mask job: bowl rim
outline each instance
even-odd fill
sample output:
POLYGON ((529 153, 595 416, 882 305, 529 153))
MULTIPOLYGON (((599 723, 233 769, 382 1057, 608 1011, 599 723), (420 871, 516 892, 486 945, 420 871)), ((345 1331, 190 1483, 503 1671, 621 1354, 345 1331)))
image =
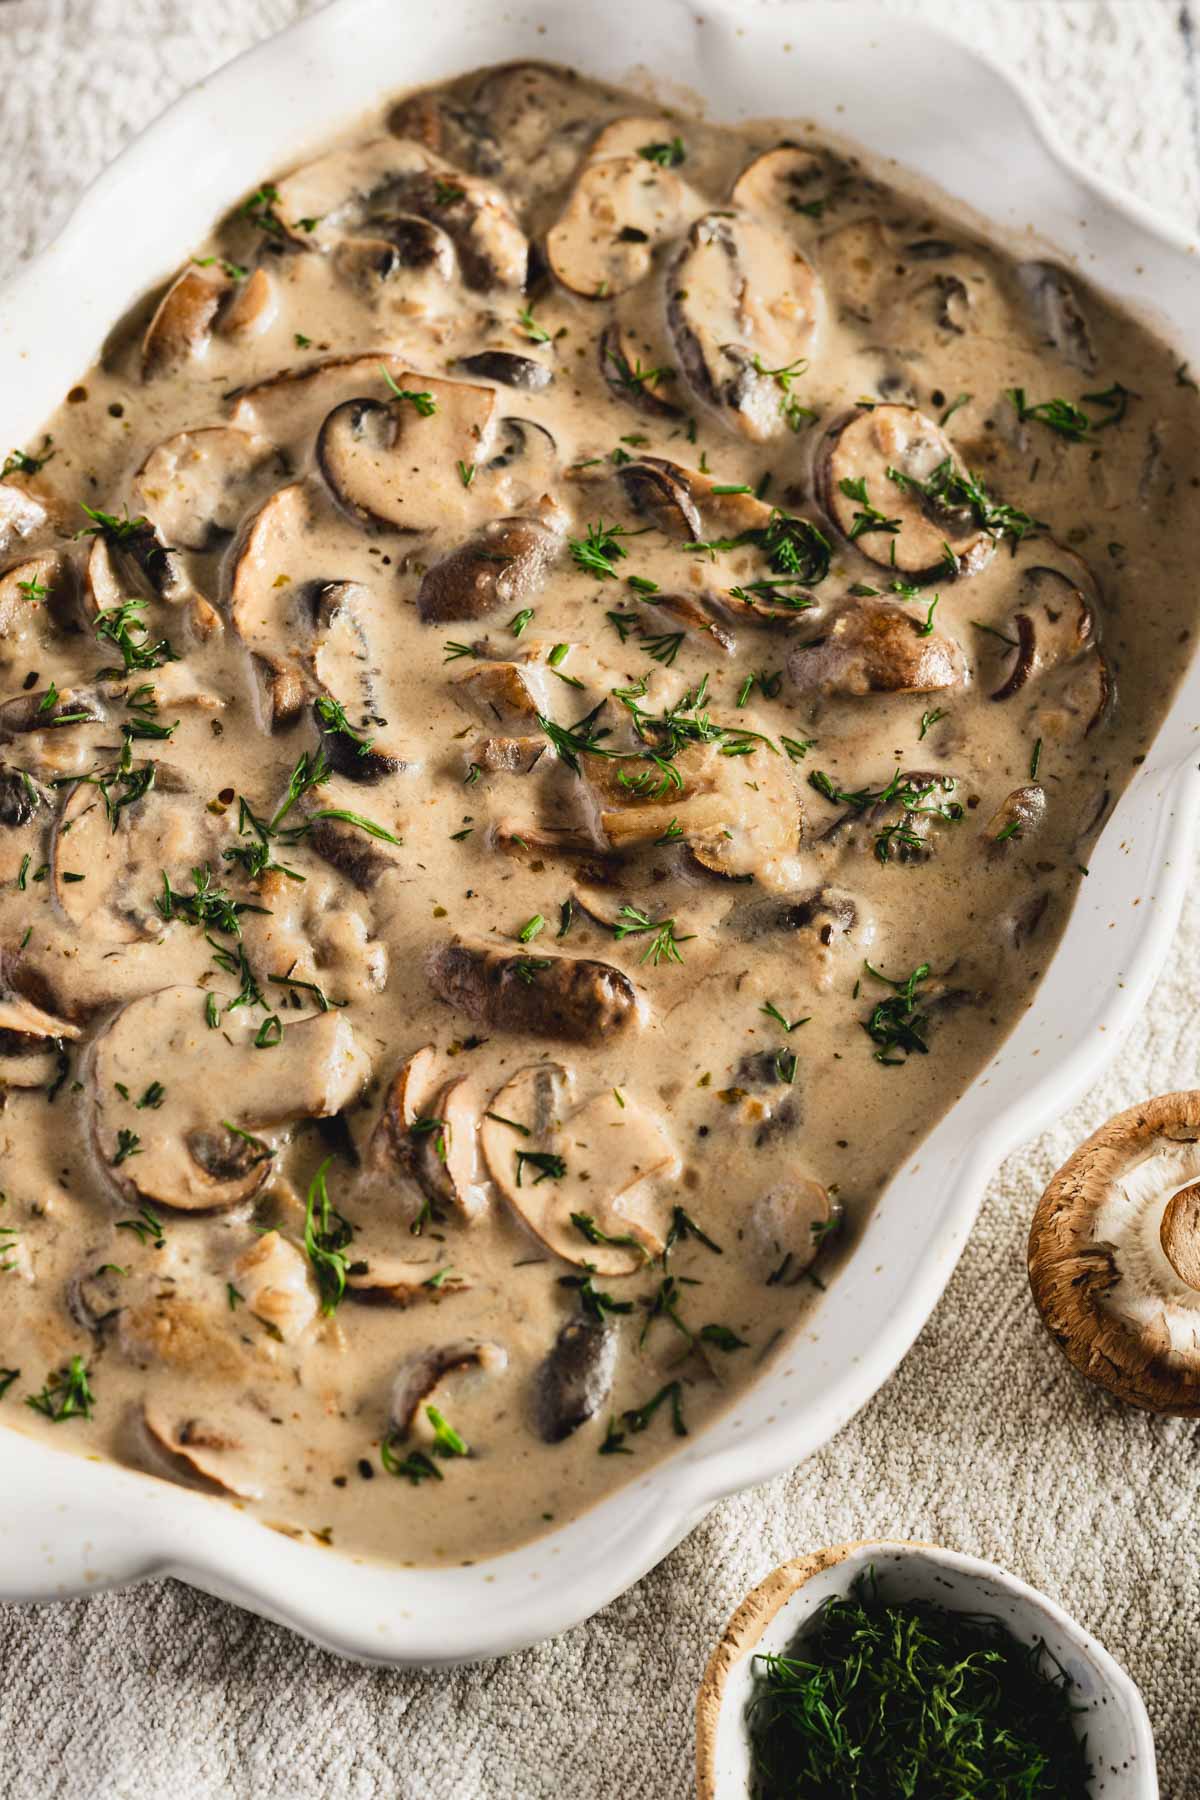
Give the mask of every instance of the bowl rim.
POLYGON ((695 1709, 695 1754, 696 1800, 731 1800, 723 1794, 717 1765, 718 1731, 729 1696, 729 1678, 734 1669, 752 1655, 769 1625, 813 1579, 844 1563, 864 1564, 865 1554, 886 1554, 898 1561, 921 1561, 1001 1590, 1022 1600, 1096 1665, 1109 1693, 1120 1698, 1127 1710, 1131 1730, 1129 1751, 1141 1764, 1140 1800, 1158 1800, 1157 1765, 1152 1729, 1141 1692, 1132 1678, 1091 1632, 1048 1595, 1001 1566, 981 1558, 921 1540, 867 1538, 822 1548, 778 1565, 742 1599, 711 1652, 697 1694, 695 1709))
MULTIPOLYGON (((838 1362, 803 1406, 770 1408, 764 1395, 782 1379, 780 1360, 744 1396, 751 1426, 727 1410, 709 1428, 574 1521, 509 1554, 467 1568, 417 1569, 380 1565, 291 1541, 220 1500, 5 1431, 5 1459, 13 1481, 12 1528, 0 1542, 0 1598, 47 1600, 170 1574, 287 1625, 340 1654, 370 1662, 432 1666, 509 1653, 566 1629, 598 1610, 654 1566, 724 1495, 775 1476, 827 1443, 893 1372, 938 1301, 976 1217, 985 1184, 1002 1158, 1062 1112, 1111 1060, 1161 968, 1184 896, 1200 808, 1191 718, 1200 718, 1200 663, 1195 662, 1092 856, 1101 889, 1122 879, 1120 840, 1133 832, 1153 901, 1106 939, 1124 958, 1106 988, 1079 1004, 1073 1039, 1005 1104, 979 1102, 974 1129, 959 1121, 978 1089, 1011 1087, 1030 1019, 1043 1016, 1067 949, 1111 902, 1080 896, 1028 1015, 891 1185, 917 1180, 923 1156, 937 1164, 941 1191, 913 1279, 894 1277, 887 1307, 843 1271, 799 1336, 807 1346, 843 1316, 868 1331, 861 1353, 838 1362)), ((199 205, 206 230, 233 189, 222 156, 264 169, 297 161, 367 103, 336 107, 304 138, 295 120, 297 92, 323 95, 360 36, 369 41, 372 96, 478 65, 478 43, 489 28, 537 57, 578 26, 581 67, 610 79, 643 28, 683 33, 710 88, 722 87, 740 41, 766 45, 797 26, 824 52, 844 41, 859 64, 927 55, 935 71, 938 170, 948 130, 972 126, 971 104, 986 96, 1006 125, 997 179, 1025 154, 1046 189, 1045 211, 1066 226, 1082 213, 1111 238, 1131 232, 1139 247, 1128 266, 1195 279, 1194 241, 1148 206, 1087 173, 1062 147, 1033 100, 977 48, 937 28, 851 0, 808 0, 747 11, 737 0, 713 0, 700 15, 683 0, 610 0, 610 33, 599 43, 587 0, 523 0, 499 21, 488 0, 458 0, 419 20, 380 0, 335 0, 238 57, 176 101, 91 184, 57 240, 0 291, 0 378, 14 395, 14 420, 62 363, 49 329, 68 292, 77 320, 109 322, 114 311, 95 298, 107 214, 131 187, 195 166, 176 213, 134 207, 116 276, 140 255, 142 272, 121 288, 127 305, 186 243, 199 205), (409 44, 424 29, 452 34, 438 70, 412 67, 409 44), (269 72, 275 121, 236 96, 260 94, 269 72), (227 143, 213 132, 232 112, 239 124, 227 143), (381 48, 396 43, 395 71, 381 48)), ((1200 325, 1180 306, 1170 335, 1200 362, 1200 325)), ((1157 288, 1147 275, 1130 304, 1157 288)), ((921 157, 896 149, 907 166, 921 157)))

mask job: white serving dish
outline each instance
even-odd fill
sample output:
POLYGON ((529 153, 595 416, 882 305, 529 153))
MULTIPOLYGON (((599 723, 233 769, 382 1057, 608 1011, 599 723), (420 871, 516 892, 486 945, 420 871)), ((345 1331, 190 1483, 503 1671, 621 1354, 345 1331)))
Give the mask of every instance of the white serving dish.
POLYGON ((754 1655, 783 1652, 826 1599, 846 1594, 855 1578, 872 1567, 887 1601, 933 1600, 955 1611, 987 1613, 1000 1619, 1021 1643, 1041 1642, 1073 1681, 1072 1702, 1080 1709, 1075 1728, 1086 1740, 1093 1773, 1089 1787, 1094 1800, 1158 1800, 1155 1750, 1147 1713, 1136 1686, 1098 1641, 1049 1598, 991 1563, 938 1547, 890 1541, 870 1541, 835 1547, 780 1566, 742 1604, 709 1662, 697 1712, 697 1800, 749 1800, 751 1761, 745 1714, 754 1678, 754 1655))
MULTIPOLYGON (((855 1254, 785 1356, 712 1428, 577 1521, 514 1553, 470 1568, 407 1571, 361 1564, 289 1540, 203 1495, 0 1432, 4 1530, 0 1535, 0 1599, 50 1599, 169 1573, 287 1624, 340 1653, 372 1661, 432 1664, 503 1654, 559 1632, 596 1611, 661 1559, 721 1496, 794 1466, 837 1432, 897 1366, 939 1298, 972 1226, 986 1181, 1004 1156, 1062 1112, 1098 1074, 1146 998, 1167 950, 1191 868, 1196 818, 1200 667, 1194 665, 1149 755, 1104 833, 1065 940, 1020 1027, 893 1182, 855 1254)), ((4 442, 26 440, 95 356, 105 331, 134 298, 174 269, 230 202, 288 166, 387 93, 487 63, 531 56, 562 61, 607 78, 682 99, 701 94, 714 117, 807 116, 899 161, 1031 244, 1033 230, 1138 308, 1153 304, 1181 355, 1200 367, 1200 308, 1189 240, 1146 208, 1094 182, 1054 148, 1026 100, 975 52, 909 20, 826 0, 754 11, 734 0, 697 8, 680 0, 609 0, 600 18, 590 0, 534 0, 506 11, 489 0, 445 0, 437 7, 400 6, 394 0, 339 0, 203 82, 147 130, 88 191, 60 239, 0 294, 0 389, 4 442)))

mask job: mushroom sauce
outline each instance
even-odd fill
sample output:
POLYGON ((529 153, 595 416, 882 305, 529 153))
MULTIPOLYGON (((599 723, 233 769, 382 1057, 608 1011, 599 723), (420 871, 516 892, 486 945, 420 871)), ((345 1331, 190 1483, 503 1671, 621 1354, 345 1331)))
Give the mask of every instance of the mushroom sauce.
POLYGON ((350 1554, 418 1564, 476 1561, 563 1522, 711 1421, 805 1321, 888 1181, 1029 1005, 1112 801, 1142 756, 1189 650, 1197 534, 1195 390, 1163 343, 1050 263, 1015 260, 800 127, 720 129, 528 64, 407 99, 359 137, 252 195, 157 299, 133 315, 0 485, 0 877, 4 1424, 216 1494, 350 1554))

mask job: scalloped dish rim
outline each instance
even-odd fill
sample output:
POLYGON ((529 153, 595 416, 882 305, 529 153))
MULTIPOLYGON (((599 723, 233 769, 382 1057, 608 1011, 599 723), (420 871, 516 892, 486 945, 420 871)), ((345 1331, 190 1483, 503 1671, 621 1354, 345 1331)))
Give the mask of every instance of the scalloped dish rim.
MULTIPOLYGON (((170 1574, 276 1621, 345 1656, 385 1664, 437 1665, 506 1654, 568 1629, 605 1605, 664 1557, 719 1498, 790 1469, 828 1441, 890 1376, 936 1305, 974 1223, 987 1181, 1003 1159, 1069 1106, 1113 1057, 1164 963, 1188 881, 1198 812, 1196 731, 1200 729, 1200 662, 1192 661, 1150 749, 1102 834, 1066 930, 1023 1020, 890 1183, 854 1254, 764 1375, 703 1433, 567 1525, 490 1562, 438 1569, 383 1566, 291 1540, 221 1501, 115 1465, 73 1456, 4 1430, 5 1531, 0 1540, 0 1600, 52 1600, 170 1574)), ((12 441, 37 427, 71 377, 95 359, 100 330, 177 263, 228 201, 332 135, 386 94, 489 63, 529 58, 576 63, 588 73, 686 105, 703 92, 719 117, 801 116, 850 135, 946 195, 946 146, 954 145, 951 204, 989 217, 994 236, 1060 246, 1084 273, 1143 314, 1200 368, 1195 243, 1147 207, 1081 171, 1009 76, 964 44, 916 21, 830 0, 750 9, 722 0, 699 13, 679 0, 615 0, 598 43, 586 0, 544 0, 500 14, 481 0, 457 0, 419 17, 384 0, 335 0, 196 86, 143 132, 87 191, 58 239, 0 292, 0 379, 12 441), (119 209, 123 229, 114 255, 104 227, 119 209), (855 130, 855 96, 872 103, 865 130, 855 130), (180 167, 193 172, 185 193, 172 175, 180 167)))

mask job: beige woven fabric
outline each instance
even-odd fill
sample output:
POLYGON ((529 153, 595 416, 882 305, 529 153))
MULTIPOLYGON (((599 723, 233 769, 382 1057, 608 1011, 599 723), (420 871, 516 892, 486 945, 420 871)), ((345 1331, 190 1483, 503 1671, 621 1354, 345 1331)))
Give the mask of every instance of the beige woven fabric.
MULTIPOLYGON (((1108 1114, 1148 1094, 1196 1082, 1200 1041, 1200 905, 1189 906, 1168 971, 1110 1076, 1050 1133, 1003 1166, 947 1295, 899 1373, 826 1451, 787 1477, 721 1505, 659 1569, 599 1616, 555 1642, 501 1664, 432 1675, 372 1672, 339 1662, 280 1629, 170 1582, 48 1610, 0 1608, 0 1795, 5 1800, 392 1800, 565 1800, 681 1796, 689 1792, 692 1700, 709 1646, 740 1596, 779 1560, 831 1542, 877 1534, 928 1539, 997 1560, 1058 1598, 1102 1639, 1142 1685, 1157 1735, 1165 1800, 1200 1797, 1196 1670, 1200 1665, 1200 1457, 1193 1427, 1134 1415, 1082 1386, 1041 1333, 1029 1298, 1022 1257, 1030 1211, 1045 1180, 1076 1142, 1108 1114)), ((0 275, 50 236, 85 180, 185 84, 312 6, 312 0, 0 0, 0 275)), ((1091 165, 1193 223, 1200 217, 1195 58, 1187 6, 1168 0, 897 0, 891 8, 945 22, 994 52, 1041 96, 1065 137, 1091 165)))

